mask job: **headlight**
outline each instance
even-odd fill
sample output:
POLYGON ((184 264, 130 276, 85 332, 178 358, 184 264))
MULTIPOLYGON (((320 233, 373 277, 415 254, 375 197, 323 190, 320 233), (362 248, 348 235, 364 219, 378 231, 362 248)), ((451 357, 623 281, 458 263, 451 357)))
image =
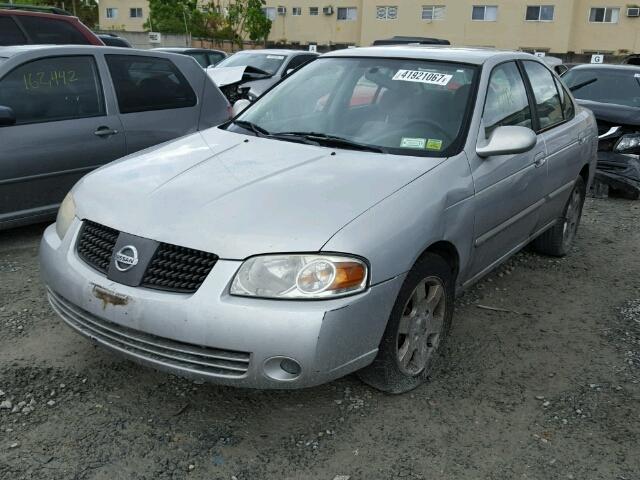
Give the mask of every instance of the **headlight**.
POLYGON ((56 222, 56 230, 58 235, 60 239, 63 239, 71 224, 75 216, 76 209, 73 197, 69 192, 62 202, 58 211, 56 222))
POLYGON ((243 263, 233 280, 230 291, 232 295, 287 299, 311 299, 336 297, 359 292, 366 288, 368 273, 366 264, 361 260, 353 257, 332 255, 296 254, 294 255, 267 255, 250 258, 243 263))
POLYGON ((635 153, 634 150, 640 150, 640 134, 624 134, 617 143, 614 150, 621 153, 635 153))

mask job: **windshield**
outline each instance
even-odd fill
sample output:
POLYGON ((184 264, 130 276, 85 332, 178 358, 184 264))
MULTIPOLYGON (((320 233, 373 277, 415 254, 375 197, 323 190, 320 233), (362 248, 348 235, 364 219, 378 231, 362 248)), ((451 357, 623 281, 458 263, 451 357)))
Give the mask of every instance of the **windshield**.
POLYGON ((573 69, 567 72, 562 78, 566 85, 570 88, 589 81, 597 78, 597 80, 573 91, 573 95, 578 99, 636 107, 640 107, 640 69, 636 70, 619 69, 601 69, 573 69))
POLYGON ((447 156, 451 154, 463 132, 463 127, 470 101, 476 68, 468 65, 418 60, 365 58, 320 58, 289 77, 250 107, 237 120, 241 122, 249 122, 264 132, 275 135, 286 133, 310 133, 337 137, 363 145, 377 147, 385 152, 408 155, 447 156))
POLYGON ((274 75, 285 60, 285 55, 262 53, 243 53, 245 52, 232 55, 216 65, 216 67, 226 67, 251 66, 264 71, 270 75, 274 75))

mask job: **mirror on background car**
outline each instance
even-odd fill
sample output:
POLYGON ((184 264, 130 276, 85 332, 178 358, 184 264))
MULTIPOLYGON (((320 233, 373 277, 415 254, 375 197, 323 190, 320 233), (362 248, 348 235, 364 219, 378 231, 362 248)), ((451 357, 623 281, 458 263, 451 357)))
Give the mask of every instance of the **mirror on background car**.
POLYGON ((250 105, 251 103, 249 100, 245 99, 240 99, 235 102, 232 108, 232 117, 236 117, 238 115, 250 105))
POLYGON ((491 134, 485 145, 476 147, 476 151, 479 156, 484 158, 497 155, 502 155, 522 153, 530 150, 536 145, 537 139, 536 134, 530 129, 526 127, 516 126, 499 126, 491 134))
POLYGON ((16 122, 16 118, 15 113, 11 107, 4 106, 0 106, 0 127, 5 126, 13 126, 16 122))

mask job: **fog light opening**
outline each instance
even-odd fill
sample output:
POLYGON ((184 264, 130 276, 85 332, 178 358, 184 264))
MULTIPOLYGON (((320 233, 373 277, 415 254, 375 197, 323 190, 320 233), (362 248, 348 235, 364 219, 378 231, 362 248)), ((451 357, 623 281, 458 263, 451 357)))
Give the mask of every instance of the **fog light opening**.
POLYGON ((288 358, 284 358, 280 363, 280 368, 286 372, 292 375, 298 376, 301 371, 301 366, 297 362, 293 360, 288 358))
POLYGON ((299 378, 302 372, 302 365, 297 361, 289 357, 278 356, 276 357, 272 357, 266 360, 264 364, 264 374, 269 378, 274 380, 286 382, 287 381, 291 381, 299 378))

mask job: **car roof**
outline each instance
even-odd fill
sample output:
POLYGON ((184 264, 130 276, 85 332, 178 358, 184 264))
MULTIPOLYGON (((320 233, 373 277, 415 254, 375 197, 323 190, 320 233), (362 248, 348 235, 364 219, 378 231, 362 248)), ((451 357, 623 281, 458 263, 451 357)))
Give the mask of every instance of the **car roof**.
POLYGON ((379 46, 343 49, 324 54, 323 57, 375 57, 420 59, 442 61, 450 61, 480 65, 491 59, 501 60, 518 59, 538 59, 534 55, 524 52, 500 50, 492 48, 466 47, 455 47, 435 45, 394 45, 392 46, 379 46))
POLYGON ((186 53, 187 52, 213 52, 226 53, 221 50, 204 48, 192 47, 160 47, 151 49, 151 50, 155 51, 176 52, 186 53))
POLYGON ((127 49, 125 54, 121 47, 114 47, 98 45, 19 45, 15 46, 0 46, 0 57, 4 57, 9 58, 33 53, 34 52, 43 52, 49 55, 54 54, 66 55, 67 54, 78 54, 98 52, 108 54, 124 54, 128 55, 135 54, 154 56, 153 55, 167 56, 164 58, 176 58, 174 57, 169 57, 170 52, 163 52, 155 50, 133 49, 127 49))
POLYGON ((313 54, 315 53, 304 50, 286 49, 251 49, 247 50, 243 50, 235 53, 256 53, 263 54, 282 55, 289 56, 287 55, 308 54, 313 54))
POLYGON ((609 70, 632 71, 636 71, 640 70, 640 65, 624 64, 581 64, 576 66, 571 70, 584 70, 588 69, 599 70, 609 70))
POLYGON ((0 15, 32 16, 46 18, 53 18, 58 19, 64 21, 78 21, 77 17, 71 15, 58 13, 48 12, 42 12, 27 10, 21 10, 17 9, 5 8, 0 7, 0 15))

